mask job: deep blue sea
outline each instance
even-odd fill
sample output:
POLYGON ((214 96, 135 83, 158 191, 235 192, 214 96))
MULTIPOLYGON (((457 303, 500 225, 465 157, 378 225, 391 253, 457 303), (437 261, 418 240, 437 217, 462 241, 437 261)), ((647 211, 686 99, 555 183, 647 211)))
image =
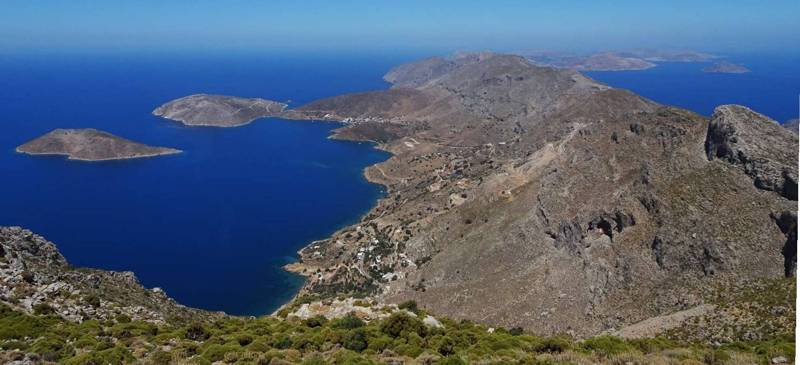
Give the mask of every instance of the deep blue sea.
POLYGON ((359 219, 382 194, 381 187, 367 182, 362 175, 363 168, 389 157, 369 144, 326 139, 336 124, 263 119, 239 128, 186 127, 151 115, 153 108, 174 98, 201 92, 292 101, 293 105, 343 93, 386 88, 381 76, 393 65, 406 59, 392 56, 280 55, 145 55, 125 54, 59 55, 4 55, 0 60, 0 225, 21 225, 55 242, 69 261, 77 266, 134 271, 146 287, 160 287, 183 304, 236 314, 256 315, 271 312, 290 298, 302 283, 300 278, 282 271, 281 266, 295 259, 297 249, 359 219), (55 128, 85 128, 98 128, 139 142, 182 149, 182 154, 143 159, 105 162, 78 162, 59 157, 35 157, 15 153, 15 147, 55 128))
MULTIPOLYGON (((239 128, 186 127, 151 115, 153 108, 174 98, 201 92, 273 99, 297 105, 326 96, 388 87, 380 78, 393 65, 416 58, 412 55, 258 54, 46 54, 0 54, 0 225, 23 225, 56 243, 70 262, 77 266, 133 271, 147 287, 160 287, 183 304, 235 314, 257 315, 270 312, 294 295, 302 280, 281 270, 281 266, 295 259, 296 251, 315 239, 322 239, 346 224, 356 222, 382 194, 381 187, 368 183, 361 174, 364 168, 389 157, 369 144, 330 140, 326 138, 337 124, 263 119, 239 128), (58 157, 36 157, 14 153, 16 146, 56 128, 80 128, 93 127, 144 143, 183 149, 183 154, 144 159, 104 162, 77 162, 58 157)), ((592 77, 616 87, 627 88, 659 102, 681 106, 708 116, 716 105, 733 102, 747 105, 780 121, 796 116, 800 78, 798 58, 746 58, 740 61, 754 71, 745 75, 702 74, 703 64, 665 63, 646 71, 588 73, 592 77)))
POLYGON ((604 72, 586 72, 588 76, 615 87, 628 89, 660 103, 682 107, 709 117, 716 106, 724 104, 743 104, 782 123, 793 118, 798 118, 798 103, 800 96, 800 54, 794 50, 790 54, 729 55, 725 58, 731 62, 742 64, 753 72, 742 74, 705 73, 701 70, 710 63, 658 63, 657 67, 640 71, 604 72))

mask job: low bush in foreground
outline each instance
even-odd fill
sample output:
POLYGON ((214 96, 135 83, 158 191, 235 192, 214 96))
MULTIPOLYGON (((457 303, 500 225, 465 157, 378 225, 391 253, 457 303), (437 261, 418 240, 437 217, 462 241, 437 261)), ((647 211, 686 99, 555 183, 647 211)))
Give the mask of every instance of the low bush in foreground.
POLYGON ((468 321, 441 320, 443 328, 427 327, 419 318, 404 311, 397 312, 381 320, 366 322, 353 315, 331 320, 318 317, 302 320, 291 317, 284 319, 272 317, 248 318, 231 317, 212 322, 175 325, 156 325, 121 317, 106 322, 88 321, 78 324, 48 314, 28 315, 0 305, 0 351, 5 355, 17 352, 36 354, 40 359, 68 364, 122 364, 135 362, 151 364, 187 363, 206 364, 217 362, 233 364, 375 364, 400 361, 406 363, 459 365, 472 363, 497 364, 733 364, 755 363, 767 364, 774 358, 794 359, 794 343, 792 337, 774 338, 766 341, 725 344, 716 348, 702 344, 678 342, 661 338, 630 340, 609 336, 601 336, 578 341, 565 336, 542 337, 529 334, 518 328, 491 330, 468 321))

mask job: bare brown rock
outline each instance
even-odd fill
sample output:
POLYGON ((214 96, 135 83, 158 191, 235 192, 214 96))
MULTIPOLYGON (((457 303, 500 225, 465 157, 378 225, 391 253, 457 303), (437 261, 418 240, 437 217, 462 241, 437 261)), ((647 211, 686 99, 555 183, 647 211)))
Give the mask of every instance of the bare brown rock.
POLYGON ((710 122, 706 142, 706 152, 709 159, 722 159, 743 169, 747 175, 752 177, 756 186, 763 189, 775 191, 791 200, 797 200, 798 192, 798 180, 796 163, 798 158, 798 137, 767 117, 742 106, 732 105, 726 105, 716 108, 710 122))
POLYGON ((182 151, 171 148, 150 146, 132 141, 95 129, 57 129, 17 147, 17 152, 35 155, 64 155, 73 160, 96 161, 125 159, 149 157, 179 153, 182 151))
POLYGON ((177 121, 189 126, 235 127, 248 124, 256 119, 277 115, 285 109, 287 104, 258 98, 243 98, 230 96, 201 94, 195 94, 171 101, 155 109, 153 114, 164 118, 177 121))

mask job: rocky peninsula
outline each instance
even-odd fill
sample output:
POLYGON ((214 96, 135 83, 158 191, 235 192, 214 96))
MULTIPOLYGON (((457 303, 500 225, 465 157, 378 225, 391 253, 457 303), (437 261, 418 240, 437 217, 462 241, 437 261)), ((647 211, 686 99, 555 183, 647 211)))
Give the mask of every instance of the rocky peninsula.
MULTIPOLYGON (((705 305, 711 293, 732 283, 746 287, 761 279, 792 277, 796 261, 796 244, 797 136, 762 115, 740 106, 721 106, 711 119, 682 109, 661 105, 632 93, 598 83, 573 70, 538 66, 519 56, 482 53, 428 59, 396 67, 384 77, 394 85, 388 90, 341 95, 305 104, 284 114, 288 118, 346 120, 350 122, 333 132, 337 138, 375 141, 394 156, 365 170, 369 180, 387 186, 387 196, 357 224, 344 228, 328 239, 314 242, 300 252, 301 261, 287 268, 309 278, 301 293, 325 297, 346 294, 364 295, 395 303, 413 299, 434 313, 500 326, 518 326, 546 333, 569 333, 583 337, 705 305)), ((717 335, 703 330, 693 335, 709 339, 717 335)), ((746 324, 732 317, 714 323, 746 324)), ((754 329, 750 336, 769 336, 767 332, 754 329)), ((707 316, 730 316, 717 310, 707 316)), ((726 342, 739 334, 714 339, 726 342)))
POLYGON ((726 61, 720 61, 704 68, 702 71, 708 73, 720 73, 737 74, 741 74, 750 72, 750 70, 742 65, 736 64, 726 61))
MULTIPOLYGON (((181 98, 156 110, 156 114, 202 122, 212 119, 236 126, 263 114, 298 120, 345 121, 332 135, 345 140, 371 141, 394 156, 365 170, 368 180, 386 186, 387 194, 362 220, 300 250, 300 261, 286 268, 308 278, 300 294, 325 298, 343 295, 365 296, 393 304, 413 299, 435 313, 494 325, 525 328, 548 334, 565 333, 586 337, 677 312, 719 316, 727 314, 706 310, 710 293, 733 282, 745 287, 760 280, 790 278, 796 270, 796 254, 797 136, 768 118, 742 106, 720 106, 711 119, 596 82, 573 69, 536 66, 524 57, 485 52, 432 58, 397 66, 383 77, 393 85, 390 89, 341 95, 314 101, 289 110, 252 107, 273 102, 205 95, 181 98)), ((714 335, 703 331, 698 338, 714 335)))
POLYGON ((157 116, 180 122, 188 126, 235 127, 248 124, 256 119, 278 115, 286 108, 287 104, 259 98, 246 98, 218 95, 196 94, 177 99, 166 103, 155 109, 152 113, 157 116))
POLYGON ((28 142, 16 148, 17 152, 33 155, 66 155, 70 160, 95 161, 115 160, 150 157, 180 153, 180 150, 171 148, 151 146, 136 142, 99 130, 89 128, 85 129, 56 129, 42 136, 28 142))

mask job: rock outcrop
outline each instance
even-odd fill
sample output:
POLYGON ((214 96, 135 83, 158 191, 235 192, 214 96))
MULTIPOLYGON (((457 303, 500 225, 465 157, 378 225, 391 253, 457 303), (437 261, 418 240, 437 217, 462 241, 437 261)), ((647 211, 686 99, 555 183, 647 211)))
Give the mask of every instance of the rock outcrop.
POLYGON ((71 267, 54 244, 28 230, 17 227, 0 227, 0 303, 28 313, 52 313, 71 321, 81 321, 89 319, 106 320, 125 315, 132 319, 163 323, 173 320, 200 320, 219 317, 219 314, 188 308, 178 304, 158 288, 145 289, 131 272, 118 272, 71 267))
POLYGON ((797 200, 798 190, 797 162, 798 158, 798 137, 767 117, 742 106, 732 105, 724 105, 715 109, 709 124, 705 147, 709 160, 722 159, 742 169, 747 175, 752 177, 756 186, 762 189, 774 191, 792 200, 797 200))
POLYGON ((154 110, 153 115, 180 122, 188 126, 236 127, 248 124, 256 119, 278 115, 286 108, 287 104, 258 98, 246 98, 218 95, 196 94, 177 99, 164 104, 154 110))
POLYGON ((171 148, 150 146, 132 141, 95 129, 56 129, 44 135, 17 147, 17 152, 33 155, 65 155, 71 160, 97 161, 141 158, 180 153, 182 151, 171 148))

